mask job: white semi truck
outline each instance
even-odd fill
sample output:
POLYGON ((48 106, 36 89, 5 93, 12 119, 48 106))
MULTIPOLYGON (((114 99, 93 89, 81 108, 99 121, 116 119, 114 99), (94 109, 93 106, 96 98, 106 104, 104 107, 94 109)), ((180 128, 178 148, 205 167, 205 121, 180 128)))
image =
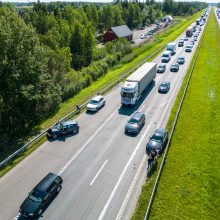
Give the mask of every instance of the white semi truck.
POLYGON ((124 105, 128 106, 132 106, 136 105, 136 104, 144 91, 150 84, 154 79, 156 77, 156 73, 157 65, 156 63, 147 62, 143 65, 127 78, 124 84, 121 89, 121 104, 124 105))
POLYGON ((176 53, 177 43, 175 42, 171 42, 167 44, 167 50, 171 51, 172 55, 174 55, 176 53))

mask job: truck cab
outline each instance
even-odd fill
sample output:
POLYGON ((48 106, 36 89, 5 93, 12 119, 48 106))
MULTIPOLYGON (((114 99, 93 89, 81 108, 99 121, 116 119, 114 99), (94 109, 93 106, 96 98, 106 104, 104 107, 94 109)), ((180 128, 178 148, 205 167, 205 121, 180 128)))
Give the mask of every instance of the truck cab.
POLYGON ((124 105, 135 105, 139 98, 139 94, 138 92, 139 88, 138 87, 138 83, 136 82, 128 82, 126 81, 123 86, 121 90, 121 103, 124 105))

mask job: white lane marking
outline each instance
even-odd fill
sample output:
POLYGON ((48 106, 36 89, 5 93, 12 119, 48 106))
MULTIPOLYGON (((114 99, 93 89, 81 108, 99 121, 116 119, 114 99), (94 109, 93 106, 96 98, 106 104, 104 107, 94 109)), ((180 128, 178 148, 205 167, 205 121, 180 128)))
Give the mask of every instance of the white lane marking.
POLYGON ((129 200, 133 190, 140 175, 142 169, 145 163, 146 159, 146 155, 145 154, 140 164, 133 180, 128 191, 124 200, 118 214, 116 218, 116 220, 120 220, 125 210, 127 204, 129 200))
POLYGON ((144 104, 140 109, 139 111, 142 111, 145 106, 144 104))
POLYGON ((127 169, 135 155, 141 144, 144 138, 145 138, 148 131, 150 127, 151 123, 150 122, 147 128, 141 138, 132 154, 124 169, 119 178, 117 182, 108 199, 106 203, 99 216, 98 220, 102 220, 104 217, 109 205, 110 205, 111 202, 121 181, 124 175, 127 170, 127 169))
POLYGON ((92 186, 94 182, 104 167, 108 161, 109 160, 106 160, 103 165, 102 165, 100 169, 93 179, 89 185, 92 186))
POLYGON ((110 120, 118 110, 118 107, 107 119, 96 131, 86 142, 78 151, 66 164, 59 172, 58 175, 61 175, 70 165, 74 160, 84 149, 95 137, 103 128, 110 120))

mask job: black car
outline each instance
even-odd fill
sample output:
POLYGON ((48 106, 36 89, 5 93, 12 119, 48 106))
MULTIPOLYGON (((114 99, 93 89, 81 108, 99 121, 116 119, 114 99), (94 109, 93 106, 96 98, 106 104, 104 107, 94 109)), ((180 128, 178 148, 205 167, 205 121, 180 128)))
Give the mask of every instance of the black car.
POLYGON ((64 135, 69 134, 74 134, 78 133, 79 129, 78 123, 75 121, 71 120, 69 121, 59 122, 54 126, 52 128, 48 129, 47 134, 48 138, 58 138, 56 137, 64 135))
POLYGON ((192 52, 193 46, 194 45, 187 45, 185 49, 185 52, 192 52))
POLYGON ((176 64, 171 65, 170 71, 173 72, 178 72, 179 70, 179 64, 178 63, 176 64))
POLYGON ((56 194, 62 189, 61 185, 63 181, 61 177, 53 173, 50 173, 42 179, 34 188, 29 194, 22 204, 19 210, 22 216, 29 218, 40 216, 43 213, 44 209, 49 202, 53 197, 56 194))
POLYGON ((169 91, 170 87, 170 82, 163 82, 159 85, 158 90, 158 92, 161 93, 167 93, 169 91))
POLYGON ((135 112, 127 123, 125 127, 125 132, 128 133, 135 133, 137 134, 141 129, 144 126, 145 122, 145 117, 144 113, 140 112, 136 112, 136 114, 135 112))
POLYGON ((185 62, 185 58, 184 57, 180 57, 177 59, 177 63, 180 64, 184 64, 185 62))
POLYGON ((183 47, 184 45, 184 40, 180 40, 178 43, 178 47, 183 47))
POLYGON ((159 64, 157 67, 157 73, 164 73, 166 70, 166 65, 164 64, 159 64))
POLYGON ((165 129, 161 128, 160 128, 156 129, 156 130, 153 135, 148 142, 146 148, 146 154, 149 155, 149 153, 153 151, 157 151, 158 154, 162 153, 162 152, 165 147, 167 143, 168 137, 168 133, 165 129))

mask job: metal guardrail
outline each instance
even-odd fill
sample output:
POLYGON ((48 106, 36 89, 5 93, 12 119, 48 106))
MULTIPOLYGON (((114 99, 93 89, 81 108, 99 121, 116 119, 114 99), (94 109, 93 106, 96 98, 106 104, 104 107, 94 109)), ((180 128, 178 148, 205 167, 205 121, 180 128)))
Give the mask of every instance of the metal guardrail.
MULTIPOLYGON (((162 50, 165 46, 166 45, 163 45, 154 52, 140 63, 135 67, 131 69, 131 70, 124 74, 118 79, 112 83, 104 89, 98 93, 100 94, 104 94, 120 82, 138 68, 151 58, 156 54, 162 50)), ((14 158, 21 153, 22 153, 33 143, 40 138, 45 135, 48 129, 47 129, 35 137, 12 154, 6 158, 6 159, 1 162, 0 163, 0 169, 14 158)), ((69 113, 65 116, 58 121, 64 121, 72 116, 78 112, 79 111, 76 107, 76 109, 69 113)), ((88 104, 89 100, 79 106, 80 109, 85 107, 88 104)), ((54 123, 50 128, 54 126, 57 123, 54 123)))
POLYGON ((193 71, 194 71, 195 65, 197 61, 200 50, 204 36, 204 31, 203 31, 201 39, 199 43, 199 45, 195 60, 194 60, 192 68, 190 72, 190 74, 185 87, 184 90, 184 92, 177 110, 176 114, 170 134, 168 142, 164 153, 160 167, 158 173, 153 189, 147 209, 145 215, 144 220, 147 220, 149 216, 150 212, 157 189, 159 183, 163 168, 164 167, 166 158, 169 148, 171 142, 175 127, 176 127, 177 121, 179 117, 180 111, 182 107, 186 94, 192 75, 193 71))

